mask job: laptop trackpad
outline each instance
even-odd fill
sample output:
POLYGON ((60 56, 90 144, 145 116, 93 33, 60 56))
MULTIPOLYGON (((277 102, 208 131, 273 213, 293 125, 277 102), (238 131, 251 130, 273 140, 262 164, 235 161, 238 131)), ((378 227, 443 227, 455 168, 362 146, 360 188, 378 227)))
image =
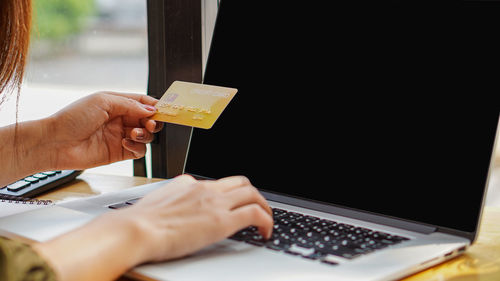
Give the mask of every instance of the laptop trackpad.
POLYGON ((50 206, 51 207, 26 212, 6 217, 0 219, 0 228, 7 231, 38 241, 45 241, 72 230, 88 222, 95 217, 78 211, 56 206, 50 206))

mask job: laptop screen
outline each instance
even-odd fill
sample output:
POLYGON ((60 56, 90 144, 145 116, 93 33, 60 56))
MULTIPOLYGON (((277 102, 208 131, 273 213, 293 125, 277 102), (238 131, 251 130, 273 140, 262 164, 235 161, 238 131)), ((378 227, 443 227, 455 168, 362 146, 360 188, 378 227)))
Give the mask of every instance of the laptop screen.
POLYGON ((381 28, 372 24, 360 26, 356 19, 338 26, 329 17, 301 18, 308 8, 260 6, 248 1, 228 1, 221 3, 203 83, 238 88, 238 93, 211 130, 194 129, 186 164, 185 172, 212 178, 239 175, 246 175, 256 187, 263 190, 389 216, 470 232, 475 230, 485 189, 489 165, 499 116, 497 107, 476 100, 473 94, 459 95, 456 88, 458 76, 446 78, 441 74, 460 65, 454 57, 448 57, 438 44, 428 45, 434 39, 400 34, 400 27, 381 28))

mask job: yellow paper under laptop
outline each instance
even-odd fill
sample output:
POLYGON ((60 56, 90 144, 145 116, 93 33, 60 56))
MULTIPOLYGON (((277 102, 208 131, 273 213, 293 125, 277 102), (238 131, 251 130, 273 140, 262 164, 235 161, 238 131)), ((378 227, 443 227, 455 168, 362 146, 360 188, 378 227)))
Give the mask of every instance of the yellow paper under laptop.
POLYGON ((201 84, 178 81, 175 81, 167 90, 156 105, 157 113, 150 118, 159 121, 207 129, 211 128, 218 118, 237 92, 237 89, 224 87, 201 84))

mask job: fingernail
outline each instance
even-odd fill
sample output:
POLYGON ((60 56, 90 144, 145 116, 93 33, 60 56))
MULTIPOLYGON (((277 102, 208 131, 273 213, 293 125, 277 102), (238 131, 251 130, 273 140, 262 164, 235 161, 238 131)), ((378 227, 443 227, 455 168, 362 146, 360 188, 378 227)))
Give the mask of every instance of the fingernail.
POLYGON ((156 108, 153 106, 145 104, 143 104, 143 107, 148 110, 154 112, 156 111, 156 108))
POLYGON ((138 129, 134 130, 136 131, 136 139, 138 140, 142 140, 144 137, 144 133, 142 129, 138 129))

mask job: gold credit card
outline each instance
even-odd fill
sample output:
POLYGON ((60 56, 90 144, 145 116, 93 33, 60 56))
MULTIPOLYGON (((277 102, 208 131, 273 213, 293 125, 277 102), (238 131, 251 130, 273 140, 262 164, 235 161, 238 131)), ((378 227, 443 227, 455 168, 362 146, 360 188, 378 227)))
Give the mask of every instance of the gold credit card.
POLYGON ((156 105, 157 111, 150 119, 159 121, 206 129, 210 129, 237 92, 237 89, 217 86, 178 81, 174 81, 164 94, 156 105))

